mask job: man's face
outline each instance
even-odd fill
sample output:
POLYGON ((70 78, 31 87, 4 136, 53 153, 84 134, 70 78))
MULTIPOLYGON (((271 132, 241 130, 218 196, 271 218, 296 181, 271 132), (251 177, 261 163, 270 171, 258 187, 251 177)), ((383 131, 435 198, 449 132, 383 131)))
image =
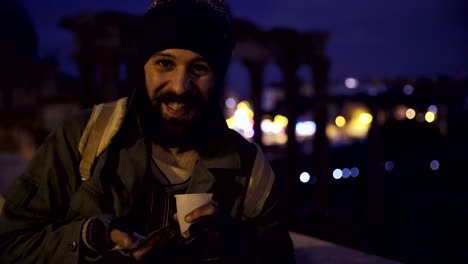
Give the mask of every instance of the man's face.
POLYGON ((155 122, 160 122, 160 124, 154 124, 160 129, 165 130, 165 134, 175 140, 178 138, 187 136, 194 123, 205 109, 207 105, 215 83, 215 77, 211 66, 198 54, 189 50, 179 49, 168 49, 155 54, 148 60, 144 66, 146 89, 152 108, 152 114, 155 122))

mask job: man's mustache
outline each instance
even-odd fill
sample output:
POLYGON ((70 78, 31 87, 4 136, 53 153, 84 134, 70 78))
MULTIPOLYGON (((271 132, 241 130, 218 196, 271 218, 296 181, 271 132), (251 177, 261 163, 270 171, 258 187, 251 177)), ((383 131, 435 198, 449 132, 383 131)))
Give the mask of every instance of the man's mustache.
POLYGON ((173 102, 178 103, 183 103, 190 106, 194 106, 197 105, 202 104, 202 98, 196 94, 192 92, 188 92, 181 94, 176 94, 172 92, 168 92, 154 97, 153 101, 156 103, 169 103, 173 102))

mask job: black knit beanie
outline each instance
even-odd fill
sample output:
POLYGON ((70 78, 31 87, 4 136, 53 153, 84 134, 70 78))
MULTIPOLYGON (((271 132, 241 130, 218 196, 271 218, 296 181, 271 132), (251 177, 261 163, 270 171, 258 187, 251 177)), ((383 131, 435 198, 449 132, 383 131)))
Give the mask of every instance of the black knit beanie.
POLYGON ((217 78, 223 79, 230 61, 233 47, 235 43, 228 13, 225 7, 223 0, 155 0, 149 9, 143 16, 140 21, 139 27, 138 54, 140 65, 144 64, 152 55, 160 51, 174 48, 185 49, 196 52, 206 59, 213 69, 217 78))

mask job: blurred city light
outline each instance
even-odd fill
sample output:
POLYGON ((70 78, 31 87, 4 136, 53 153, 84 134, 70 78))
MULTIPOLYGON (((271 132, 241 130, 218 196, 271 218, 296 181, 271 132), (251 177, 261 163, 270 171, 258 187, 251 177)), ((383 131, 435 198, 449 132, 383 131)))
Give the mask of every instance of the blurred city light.
POLYGON ((403 87, 403 91, 405 95, 409 95, 413 94, 414 90, 414 87, 412 85, 408 84, 403 87))
MULTIPOLYGON (((237 109, 235 110, 233 115, 226 120, 228 127, 235 130, 248 139, 253 137, 255 133, 253 127, 254 123, 253 119, 254 115, 253 111, 250 107, 250 104, 246 101, 242 101, 237 105, 237 109)), ((227 106, 227 102, 229 99, 225 102, 227 106)))
POLYGON ((351 170, 347 168, 344 168, 342 171, 342 177, 345 178, 349 178, 351 175, 351 170))
POLYGON ((310 180, 310 174, 306 172, 304 172, 300 174, 300 181, 303 183, 308 183, 310 180))
POLYGON ((326 127, 326 134, 329 139, 333 142, 340 140, 341 136, 342 138, 342 133, 338 127, 330 123, 326 127))
POLYGON ((269 119, 265 118, 267 119, 263 119, 261 123, 261 129, 263 133, 272 133, 273 129, 273 122, 269 119))
POLYGON ((247 117, 252 118, 254 117, 254 113, 251 107, 249 102, 247 101, 241 101, 237 106, 237 110, 241 110, 245 112, 247 116, 247 117))
POLYGON ((276 115, 274 119, 274 123, 276 123, 280 125, 282 127, 286 127, 288 123, 288 118, 284 116, 280 115, 276 115))
MULTIPOLYGON (((276 115, 273 119, 269 116, 265 116, 261 122, 261 129, 263 133, 262 137, 262 141, 265 145, 269 146, 274 145, 282 145, 287 143, 286 126, 287 128, 288 120, 285 116, 280 115, 276 115)), ((309 126, 312 124, 309 124, 304 127, 301 126, 301 132, 308 134, 311 132, 309 126)), ((296 128, 297 130, 297 125, 296 128)))
POLYGON ((255 133, 254 129, 252 129, 244 131, 244 134, 246 138, 251 138, 253 137, 255 133))
POLYGON ((351 170, 351 175, 352 177, 356 177, 359 176, 360 171, 359 170, 357 167, 353 167, 351 170))
POLYGON ((335 169, 333 172, 333 178, 338 179, 342 178, 343 174, 341 170, 339 169, 335 169))
POLYGON ((438 107, 434 105, 431 105, 428 107, 428 111, 433 113, 436 114, 437 114, 438 110, 438 107))
POLYGON ((346 133, 348 137, 361 139, 367 136, 368 128, 369 130, 369 125, 361 122, 357 119, 352 119, 348 124, 348 125, 346 128, 346 133))
POLYGON ((236 107, 236 100, 233 98, 228 98, 225 103, 226 107, 230 108, 231 109, 236 107))
POLYGON ((430 111, 426 113, 425 116, 425 120, 429 123, 433 122, 436 118, 436 115, 432 112, 430 111))
POLYGON ((440 164, 437 160, 433 160, 432 162, 431 160, 430 167, 432 170, 438 170, 440 166, 440 164))
POLYGON ((296 135, 302 137, 309 137, 314 135, 316 131, 316 126, 315 122, 311 121, 306 121, 304 122, 298 122, 296 125, 296 135))
POLYGON ((361 113, 359 116, 359 121, 364 124, 368 125, 369 123, 370 125, 373 119, 372 115, 368 113, 361 113))
POLYGON ((419 113, 416 115, 416 119, 419 123, 423 123, 425 120, 425 114, 423 113, 419 113))
POLYGON ((337 116, 335 120, 335 124, 339 127, 343 127, 346 123, 346 119, 342 116, 337 116))
POLYGON ((316 175, 312 174, 310 175, 310 179, 308 183, 311 184, 316 184, 318 181, 318 179, 316 175))
POLYGON ((406 115, 408 108, 406 106, 402 105, 398 105, 395 109, 394 113, 395 119, 400 120, 400 121, 405 119, 407 117, 406 115))
POLYGON ((334 170, 332 174, 334 179, 339 179, 343 178, 344 179, 352 177, 354 178, 359 176, 360 171, 359 170, 357 167, 354 167, 350 169, 346 168, 342 169, 342 170, 337 168, 337 169, 334 170))
POLYGON ((345 81, 345 86, 350 89, 354 89, 359 85, 359 81, 357 79, 353 78, 346 78, 345 81))
POLYGON ((386 163, 385 161, 384 167, 386 171, 392 171, 394 168, 394 163, 391 161, 387 161, 386 163))
POLYGON ((369 112, 369 108, 364 104, 360 103, 351 103, 346 106, 344 110, 347 121, 345 125, 342 132, 344 133, 346 138, 351 139, 362 139, 366 137, 372 121, 373 117, 369 112))
POLYGON ((409 119, 414 119, 416 115, 416 111, 414 109, 410 108, 409 107, 406 111, 406 117, 409 119))

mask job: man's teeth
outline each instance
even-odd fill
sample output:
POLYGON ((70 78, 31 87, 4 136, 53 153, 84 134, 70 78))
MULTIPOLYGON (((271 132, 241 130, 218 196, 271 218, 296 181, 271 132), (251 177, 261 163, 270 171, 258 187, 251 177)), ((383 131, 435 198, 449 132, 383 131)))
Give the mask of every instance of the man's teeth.
POLYGON ((184 103, 180 103, 172 102, 167 104, 170 109, 175 110, 175 111, 180 110, 185 107, 185 104, 184 103))

